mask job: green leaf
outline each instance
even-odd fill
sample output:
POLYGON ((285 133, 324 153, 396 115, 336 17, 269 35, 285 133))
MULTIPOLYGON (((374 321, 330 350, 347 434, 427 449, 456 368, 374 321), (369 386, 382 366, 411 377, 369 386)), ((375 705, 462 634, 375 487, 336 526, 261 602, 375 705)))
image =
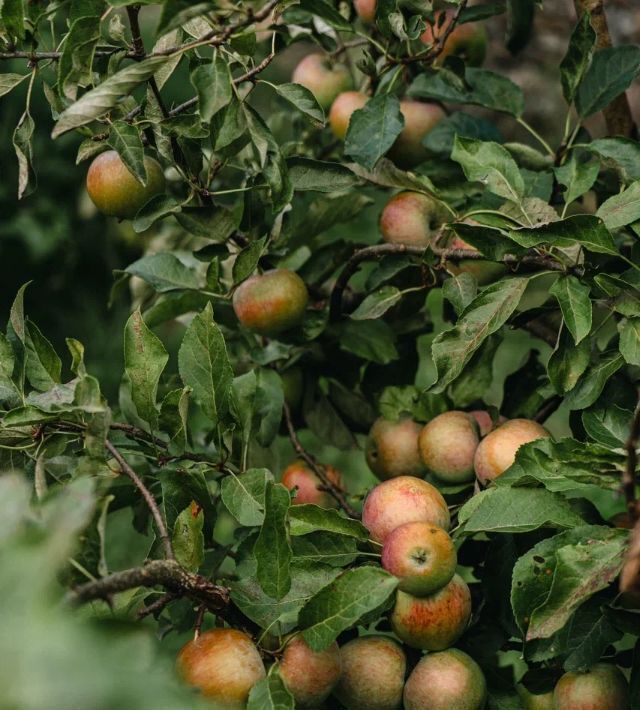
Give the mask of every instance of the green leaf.
POLYGON ((528 640, 548 637, 563 628, 577 607, 598 591, 607 587, 618 575, 622 566, 628 537, 627 532, 602 526, 582 526, 542 541, 522 556, 514 566, 511 600, 516 621, 528 640))
POLYGON ((184 207, 175 216, 180 225, 190 233, 217 243, 223 243, 237 229, 241 216, 230 210, 221 206, 204 206, 202 207, 184 207))
POLYGON ((640 46, 634 45, 624 45, 601 49, 595 52, 591 63, 578 87, 576 98, 576 107, 580 116, 585 118, 605 108, 614 99, 625 91, 640 71, 640 46))
POLYGON ((254 547, 253 552, 257 562, 257 579, 264 592, 275 599, 280 600, 290 591, 291 585, 290 567, 292 555, 287 516, 291 501, 289 491, 281 484, 267 482, 265 493, 265 503, 264 520, 254 547))
POLYGON ((640 366, 640 318, 630 318, 622 321, 618 326, 620 335, 619 348, 622 355, 626 363, 631 365, 640 366))
POLYGON ((212 62, 197 67, 191 74, 191 82, 197 93, 200 117, 203 122, 209 123, 215 114, 230 103, 232 96, 232 82, 228 64, 218 52, 212 62))
POLYGON ((502 279, 482 290, 466 309, 454 327, 439 334, 434 340, 432 346, 432 353, 438 377, 432 391, 436 393, 443 392, 446 387, 457 378, 486 338, 500 329, 516 309, 529 281, 528 278, 518 278, 502 279))
POLYGON ((344 153, 369 170, 373 170, 380 158, 389 150, 404 127, 404 118, 401 112, 398 98, 391 94, 383 94, 370 99, 366 105, 352 114, 345 140, 344 153))
POLYGON ((597 212, 597 214, 603 221, 609 230, 614 230, 632 223, 640 219, 640 180, 633 183, 622 192, 611 197, 601 204, 597 212))
POLYGON ((426 135, 423 140, 423 144, 429 151, 448 158, 453 148, 455 136, 458 136, 486 141, 502 142, 502 136, 497 127, 489 120, 462 112, 456 111, 439 121, 426 135))
POLYGON ((12 37, 23 40, 25 36, 25 25, 24 21, 25 11, 23 0, 4 0, 0 8, 2 23, 8 34, 12 37))
POLYGON ((507 533, 522 533, 542 528, 571 528, 584 524, 583 519, 573 511, 568 502, 561 496, 543 488, 508 487, 493 487, 475 496, 460 509, 459 522, 464 525, 464 533, 484 532, 507 533))
POLYGON ((284 395, 281 378, 273 369, 262 368, 250 371, 234 379, 232 385, 232 411, 242 430, 243 458, 245 458, 251 442, 255 439, 262 446, 267 447, 272 443, 278 432, 280 425, 284 400, 284 395))
POLYGON ((90 14, 80 16, 73 20, 63 46, 63 51, 58 64, 58 85, 65 97, 72 100, 76 99, 79 84, 84 87, 90 84, 92 79, 92 66, 95 52, 100 36, 100 13, 105 7, 93 7, 84 11, 90 14))
POLYGON ((556 392, 563 395, 573 389, 589 365, 590 357, 590 345, 588 340, 582 340, 580 344, 576 346, 568 330, 563 328, 556 348, 551 355, 547 364, 547 370, 549 378, 556 392))
POLYGON ((264 518, 265 492, 267 483, 273 481, 273 476, 268 469, 262 468, 258 469, 250 469, 238 475, 230 473, 221 481, 221 495, 223 503, 231 514, 242 526, 249 527, 262 525, 264 518))
POLYGON ((156 291, 161 293, 181 289, 190 289, 197 290, 202 286, 200 278, 196 272, 181 262, 175 255, 168 252, 161 253, 147 255, 129 265, 126 269, 127 273, 138 276, 152 285, 156 291))
POLYGON ((281 97, 310 120, 312 124, 318 127, 323 127, 325 123, 325 117, 324 112, 311 91, 302 85, 295 83, 284 83, 279 85, 269 84, 277 93, 281 97))
POLYGON ((468 180, 482 182, 492 193, 517 203, 524 197, 524 181, 516 163, 504 147, 496 143, 463 138, 456 136, 451 158, 461 165, 468 180))
POLYGON ((368 295, 364 300, 350 316, 354 320, 364 320, 380 318, 388 310, 395 305, 401 300, 403 293, 395 286, 387 285, 368 295))
POLYGON ((211 525, 215 515, 215 510, 213 501, 207 485, 207 479, 202 470, 174 468, 170 464, 157 473, 161 484, 163 510, 167 525, 170 530, 174 527, 179 515, 195 501, 204 511, 204 525, 207 536, 211 534, 211 525))
POLYGON ((337 567, 342 567, 352 564, 358 555, 357 544, 355 539, 341 535, 322 532, 318 532, 292 539, 293 560, 299 564, 306 563, 310 565, 321 563, 337 567))
POLYGON ((507 0, 507 31, 505 39, 505 43, 508 50, 513 54, 517 54, 529 41, 533 28, 536 3, 536 0, 507 0))
POLYGON ((629 182, 640 179, 640 145, 637 141, 620 137, 614 137, 612 138, 603 138, 595 140, 585 146, 585 148, 597 154, 607 163, 612 164, 621 172, 624 182, 629 182))
POLYGON ((172 544, 176 559, 181 565, 192 572, 196 572, 202 564, 204 556, 204 538, 203 534, 204 514, 200 507, 190 505, 179 514, 173 527, 172 544))
POLYGON ((199 403, 207 417, 214 423, 227 412, 233 372, 229 361, 223 336, 219 328, 214 321, 212 307, 209 302, 202 312, 195 316, 188 327, 179 350, 178 357, 179 372, 184 384, 192 388, 194 397, 199 403))
POLYGON ((563 194, 564 201, 567 205, 571 203, 591 189, 599 173, 599 165, 595 162, 581 162, 573 151, 570 157, 564 165, 554 168, 554 173, 557 181, 567 188, 563 194))
POLYGON ((341 348, 365 359, 382 364, 386 364, 398 358, 398 352, 395 346, 395 335, 391 327, 381 320, 369 320, 365 321, 346 321, 342 326, 340 341, 341 348))
POLYGON ((19 389, 13 380, 13 375, 15 367, 15 355, 8 339, 4 334, 0 332, 0 403, 8 409, 19 406, 22 401, 19 389))
POLYGON ((190 389, 185 387, 181 389, 175 389, 168 392, 163 399, 160 408, 160 427, 169 437, 169 445, 173 450, 174 446, 181 454, 185 449, 187 444, 188 432, 188 416, 190 389))
POLYGON ((565 401, 566 406, 571 410, 585 409, 593 404, 601 394, 609 378, 623 366, 624 360, 620 352, 611 352, 602 355, 599 361, 588 369, 586 373, 568 395, 565 401))
POLYGON ((294 191, 314 191, 330 193, 350 189, 360 182, 357 176, 345 166, 338 163, 320 161, 302 157, 294 157, 287 160, 289 175, 294 191))
POLYGON ((408 94, 413 97, 462 104, 478 105, 483 107, 510 114, 517 117, 522 115, 524 108, 524 97, 521 89, 508 78, 487 70, 468 67, 465 72, 465 83, 468 88, 462 88, 451 82, 444 72, 426 73, 419 74, 409 87, 408 94))
POLYGON ((356 625, 364 616, 383 607, 397 587, 398 580, 380 568, 369 566, 348 570, 309 600, 302 609, 299 616, 299 624, 305 640, 313 650, 320 651, 332 644, 341 632, 356 625))
POLYGON ((24 74, 24 75, 12 73, 7 73, 5 74, 0 74, 0 97, 5 95, 27 78, 30 74, 24 74))
POLYGON ((572 34, 567 52, 560 65, 560 76, 565 100, 569 103, 573 102, 577 90, 591 62, 596 40, 596 34, 590 23, 590 16, 589 12, 584 12, 575 27, 572 34))
POLYGON ((168 57, 151 57, 142 61, 128 66, 114 74, 96 87, 85 94, 62 113, 53 129, 52 135, 53 139, 70 130, 87 124, 100 117, 116 106, 121 99, 127 96, 140 84, 146 81, 167 61, 168 57))
POLYGON ((337 30, 348 32, 353 32, 353 25, 346 19, 330 4, 322 0, 301 0, 300 4, 300 8, 325 20, 330 26, 337 30))
POLYGON ((365 170, 360 165, 354 164, 349 165, 349 168, 357 175, 363 179, 374 184, 382 186, 424 193, 433 196, 437 195, 437 190, 431 181, 427 176, 406 172, 396 167, 391 161, 386 158, 381 158, 372 171, 365 170))
POLYGON ((462 272, 456 276, 446 279, 442 287, 443 297, 451 303, 458 317, 467 308, 477 295, 478 285, 474 276, 466 272, 462 272))
POLYGON ((254 240, 241 250, 236 259, 233 265, 233 277, 234 285, 243 281, 253 274, 265 249, 267 237, 254 240))
POLYGON ((45 391, 60 382, 61 372, 61 361, 50 342, 32 321, 26 320, 25 325, 25 375, 32 386, 39 391, 45 391))
POLYGON ((152 429, 156 429, 158 424, 158 411, 156 403, 159 379, 168 361, 168 354, 159 338, 146 326, 139 308, 132 313, 126 324, 124 334, 124 355, 125 369, 131 384, 131 396, 137 412, 140 417, 150 425, 152 429))
POLYGON ((592 324, 592 305, 590 297, 590 287, 574 276, 568 275, 557 280, 548 291, 556 297, 561 308, 565 324, 573 336, 576 345, 582 341, 590 332, 592 324))
POLYGON ((518 244, 528 248, 544 244, 561 247, 571 246, 576 243, 581 244, 587 251, 618 256, 618 251, 606 225, 595 215, 582 214, 532 228, 523 228, 509 231, 509 237, 518 244))
POLYGON ((368 533, 365 527, 358 521, 343 516, 337 510, 327 509, 312 504, 299 504, 291 507, 289 514, 291 536, 301 536, 320 531, 329 532, 354 538, 363 541, 368 540, 368 533))
POLYGON ((179 27, 191 20, 216 9, 216 4, 210 1, 198 2, 193 3, 193 0, 165 0, 162 7, 162 13, 158 24, 157 31, 158 36, 165 34, 171 30, 179 27))
POLYGON ((253 686, 250 692, 247 705, 247 710, 294 710, 295 706, 294 698, 287 688, 278 671, 278 665, 274 664, 271 668, 267 677, 261 680, 253 686))
POLYGON ((147 172, 144 160, 144 152, 141 137, 137 127, 123 120, 118 120, 111 124, 108 144, 115 150, 116 150, 128 169, 142 185, 146 185, 147 181, 147 172))
POLYGON ((614 449, 624 447, 629 435, 632 422, 633 413, 614 404, 604 407, 596 406, 582 413, 582 422, 586 432, 590 438, 604 446, 614 449))
POLYGON ((37 181, 35 170, 33 164, 33 136, 35 128, 35 124, 29 113, 25 111, 22 115, 14 131, 12 140, 18 163, 18 199, 28 195, 34 191, 37 181))

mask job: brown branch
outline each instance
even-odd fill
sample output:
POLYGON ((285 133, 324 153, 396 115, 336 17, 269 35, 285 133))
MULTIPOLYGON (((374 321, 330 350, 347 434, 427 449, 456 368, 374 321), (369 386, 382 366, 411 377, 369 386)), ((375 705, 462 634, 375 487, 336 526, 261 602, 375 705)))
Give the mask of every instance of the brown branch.
POLYGON ((157 617, 160 612, 171 602, 178 598, 176 594, 168 592, 149 604, 140 608, 136 614, 136 618, 140 620, 152 614, 157 617))
POLYGON ((553 395, 543 402, 534 416, 533 419, 537 422, 542 424, 556 411, 563 402, 563 398, 558 395, 553 395))
MULTIPOLYGON (((610 103, 603 111, 609 135, 621 135, 627 137, 636 137, 637 129, 634 122, 626 92, 623 92, 610 103)), ((576 12, 579 17, 586 12, 590 14, 591 23, 596 35, 596 49, 601 49, 611 47, 612 43, 604 6, 604 0, 574 0, 576 12)))
POLYGON ((293 423, 290 409, 286 401, 283 405, 284 416, 290 440, 297 455, 301 457, 321 481, 325 490, 335 499, 339 506, 349 517, 357 519, 359 516, 355 510, 348 502, 342 490, 331 481, 327 476, 324 466, 318 463, 314 457, 304 448, 299 439, 293 423))
POLYGON ((625 445, 627 456, 626 466, 622 474, 622 490, 625 497, 629 518, 634 524, 638 521, 640 513, 636 499, 636 472, 638 461, 637 450, 640 437, 640 404, 636 409, 629 436, 625 445))
POLYGON ((154 519, 162 542, 165 550, 165 555, 168 560, 174 560, 174 555, 172 546, 163 517, 153 496, 138 475, 126 461, 115 446, 107 439, 105 443, 106 448, 117 461, 123 473, 128 476, 141 493, 154 519))

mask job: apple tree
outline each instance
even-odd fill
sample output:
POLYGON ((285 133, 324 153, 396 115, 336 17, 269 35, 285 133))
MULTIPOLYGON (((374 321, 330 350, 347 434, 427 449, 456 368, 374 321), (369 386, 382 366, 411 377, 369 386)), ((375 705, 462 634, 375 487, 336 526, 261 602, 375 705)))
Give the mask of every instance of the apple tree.
POLYGON ((86 193, 106 220, 124 220, 149 248, 114 273, 113 297, 131 296, 130 316, 122 325, 122 361, 114 362, 119 392, 110 399, 84 358, 96 345, 69 336, 61 353, 28 314, 39 283, 25 284, 5 311, 7 326, 0 336, 0 685, 7 708, 145 708, 242 707, 451 708, 579 708, 585 696, 603 710, 640 707, 640 503, 636 502, 640 412, 640 142, 626 92, 640 74, 640 44, 612 44, 603 0, 575 0, 575 20, 565 28, 566 53, 556 73, 564 102, 561 129, 531 126, 523 89, 499 67, 483 68, 497 42, 517 59, 536 30, 543 2, 470 3, 465 0, 240 0, 233 2, 96 0, 0 1, 0 97, 22 101, 22 115, 10 136, 19 169, 17 197, 27 211, 50 140, 67 142, 78 156, 68 169, 86 175, 86 193), (36 124, 30 108, 35 94, 46 96, 51 119, 36 124))

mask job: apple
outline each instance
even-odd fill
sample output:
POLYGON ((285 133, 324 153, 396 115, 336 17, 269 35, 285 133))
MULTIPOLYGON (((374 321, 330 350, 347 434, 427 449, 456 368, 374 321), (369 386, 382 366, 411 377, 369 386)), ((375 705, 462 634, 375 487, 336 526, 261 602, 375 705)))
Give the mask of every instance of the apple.
POLYGON ((550 437, 549 432, 537 422, 526 419, 510 419, 491 432, 481 441, 477 448, 474 459, 475 472, 479 480, 484 484, 494 480, 503 473, 514 463, 517 451, 522 445, 538 439, 550 437))
POLYGON ((292 81, 305 87, 313 94, 324 111, 328 110, 336 97, 342 92, 352 89, 353 81, 349 70, 345 65, 338 62, 332 62, 321 53, 312 53, 303 58, 295 68, 292 77, 292 81))
POLYGON ((446 211, 439 202, 424 194, 410 191, 404 191, 393 196, 387 203, 382 211, 379 224, 384 241, 390 243, 428 247, 431 243, 432 239, 448 216, 446 211))
POLYGON ((523 710, 553 710, 553 690, 545 693, 537 694, 531 693, 523 684, 519 684, 515 686, 523 706, 523 710))
POLYGON ((299 325, 302 321, 309 298, 307 289, 303 281, 295 272, 285 269, 274 269, 247 279, 240 284, 233 294, 233 308, 241 324, 248 329, 263 335, 275 335, 299 325))
MULTIPOLYGON (((448 37, 441 52, 436 59, 435 65, 443 62, 446 57, 451 56, 461 57, 470 66, 480 66, 485 59, 487 47, 487 35, 485 27, 481 23, 468 22, 461 24, 457 24, 448 37)), ((448 10, 443 13, 446 17, 442 19, 442 13, 436 14, 435 35, 433 26, 429 25, 419 39, 425 44, 432 45, 437 41, 437 37, 443 35, 454 14, 454 10, 448 10)))
POLYGON ((363 636, 352 640, 341 647, 342 675, 333 693, 347 709, 394 710, 400 709, 406 669, 406 657, 400 645, 391 638, 382 636, 363 636))
POLYGON ((144 156, 144 163, 147 173, 146 185, 142 185, 130 171, 115 150, 109 150, 98 155, 92 162, 87 173, 86 184, 87 192, 98 210, 104 214, 124 219, 132 219, 142 207, 153 197, 165 191, 165 180, 162 168, 158 162, 149 156, 144 156))
POLYGON ((374 22, 376 10, 377 0, 354 0, 353 4, 357 15, 365 24, 370 24, 374 22))
POLYGON ((500 415, 495 423, 490 413, 485 410, 472 410, 470 413, 475 419, 479 429, 480 436, 484 437, 498 426, 507 421, 506 417, 500 415))
MULTIPOLYGON (((296 460, 287 467, 282 475, 282 484, 290 491, 296 490, 296 496, 292 499, 292 504, 312 504, 327 508, 336 507, 336 502, 332 495, 324 490, 322 481, 303 460, 296 460)), ((328 480, 336 486, 342 489, 342 480, 340 472, 332 466, 326 466, 325 469, 328 480)))
POLYGON ((597 663, 586 673, 572 672, 567 672, 560 679, 556 685, 553 695, 553 710, 631 710, 630 693, 627 681, 620 669, 613 665, 602 663, 597 663))
POLYGON ((340 678, 342 671, 342 662, 339 648, 336 643, 331 644, 328 648, 322 651, 313 651, 307 644, 301 636, 295 636, 288 641, 279 665, 279 673, 286 686, 293 696, 296 708, 315 708, 322 704, 328 697, 340 678))
POLYGON ((450 484, 455 484, 473 480, 474 476, 474 456, 480 440, 476 421, 473 416, 465 412, 453 410, 439 415, 426 424, 419 437, 419 446, 422 459, 428 470, 439 479, 450 484))
POLYGON ((346 136, 352 114, 365 106, 369 98, 366 94, 356 91, 347 91, 339 94, 333 102, 329 114, 329 125, 334 135, 339 139, 344 140, 346 136))
POLYGON ((423 522, 412 522, 399 526, 386 537, 383 547, 381 563, 384 569, 400 579, 399 589, 415 596, 423 596, 428 595, 447 585, 454 576, 457 562, 456 549, 450 536, 441 528, 432 524, 423 522))
POLYGON ((465 631, 471 615, 471 598, 468 586, 457 573, 446 586, 432 594, 424 597, 417 597, 402 591, 397 592, 395 604, 390 619, 392 628, 399 639, 411 647, 431 651, 438 651, 446 649, 453 645, 465 631))
POLYGON ((483 710, 487 700, 487 689, 485 677, 478 664, 467 654, 457 649, 453 648, 441 652, 429 653, 420 660, 407 680, 404 690, 404 706, 405 710, 477 710, 483 710))
POLYGON ((406 169, 412 168, 425 160, 429 154, 423 144, 424 137, 447 115, 437 104, 418 101, 410 99, 402 99, 400 103, 400 110, 404 118, 405 124, 388 153, 388 157, 401 168, 406 169))
POLYGON ((180 650, 177 661, 179 672, 187 683, 196 687, 221 710, 243 710, 246 706, 247 700, 252 687, 266 676, 262 660, 257 648, 249 636, 238 630, 227 628, 217 628, 201 634, 198 638, 189 642, 180 650))
MULTIPOLYGON (((462 273, 467 273, 474 276, 479 286, 486 285, 502 277, 506 272, 506 266, 502 264, 488 260, 482 259, 463 259, 459 261, 454 261, 450 259, 445 261, 447 270, 453 275, 456 276, 462 273)), ((459 237, 456 237, 449 243, 448 248, 453 249, 460 249, 477 252, 477 249, 459 237)))
POLYGON ((422 427, 409 417, 405 417, 396 422, 380 418, 375 421, 369 433, 365 450, 366 460, 371 470, 381 481, 402 475, 422 477, 426 471, 421 459, 418 447, 418 437, 422 427))
POLYGON ((446 502, 438 490, 426 481, 410 476, 399 476, 383 482, 376 486, 369 492, 363 507, 362 520, 374 541, 383 543, 388 535, 396 528, 406 523, 420 521, 437 525, 448 531, 450 523, 450 517, 446 502))

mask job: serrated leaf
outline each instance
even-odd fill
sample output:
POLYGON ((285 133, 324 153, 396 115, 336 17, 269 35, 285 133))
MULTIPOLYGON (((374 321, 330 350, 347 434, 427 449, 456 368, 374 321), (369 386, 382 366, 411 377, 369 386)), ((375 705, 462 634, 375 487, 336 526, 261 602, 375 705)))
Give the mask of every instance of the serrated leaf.
POLYGON ((230 472, 221 482, 221 499, 228 510, 241 525, 247 527, 262 525, 264 518, 265 492, 267 483, 273 481, 273 477, 269 469, 250 469, 237 475, 230 472))
POLYGON ((278 671, 278 665, 276 664, 271 668, 267 677, 261 680, 252 687, 249 696, 247 706, 247 710, 294 710, 295 704, 293 696, 287 688, 278 671))
POLYGON ((140 84, 146 81, 167 61, 168 57, 151 57, 126 67, 110 77, 96 87, 85 94, 77 101, 62 112, 53 130, 52 135, 53 139, 70 130, 87 124, 103 115, 117 105, 120 100, 127 96, 140 84))
POLYGON ((563 197, 566 205, 571 203, 591 189, 599 173, 599 165, 595 162, 581 162, 577 157, 574 151, 563 166, 554 168, 554 173, 557 181, 562 185, 566 187, 563 197))
POLYGON ((560 74, 564 97, 568 103, 572 103, 575 97, 576 91, 582 80, 591 62, 596 40, 596 34, 590 23, 590 13, 584 11, 572 33, 567 52, 560 65, 560 74))
POLYGON ((220 54, 216 54, 212 62, 197 67, 191 74, 191 82, 196 90, 201 121, 209 123, 215 114, 230 103, 232 96, 232 82, 228 64, 220 54))
POLYGON ((309 600, 302 609, 299 615, 299 624, 305 640, 313 650, 320 651, 328 647, 341 632, 356 625, 361 618, 383 606, 396 589, 398 580, 380 568, 369 566, 348 570, 309 600))
POLYGON ((308 118, 315 125, 321 127, 325 125, 325 117, 324 112, 311 91, 302 85, 295 83, 285 83, 277 85, 270 84, 277 94, 308 118))
POLYGON ((267 236, 253 241, 241 250, 236 259, 233 266, 233 277, 234 285, 243 281, 253 274, 264 251, 267 240, 267 236))
POLYGON ((299 504, 292 507, 289 513, 291 536, 300 536, 319 531, 329 532, 355 538, 362 541, 368 540, 368 533, 365 527, 358 521, 343 516, 336 510, 323 508, 315 505, 307 504, 299 504))
POLYGON ((470 273, 462 272, 456 276, 446 279, 442 287, 443 293, 443 297, 451 303, 455 311, 458 316, 466 309, 475 298, 477 294, 478 286, 476 279, 470 273))
POLYGON ((631 365, 640 366, 640 318, 630 318, 622 321, 618 326, 620 336, 619 349, 626 363, 631 365))
POLYGON ((13 133, 12 141, 18 162, 18 199, 28 195, 35 189, 37 180, 35 170, 33 164, 33 136, 35 128, 35 124, 30 114, 26 111, 22 115, 13 133))
POLYGON ((30 76, 27 74, 5 73, 7 74, 0 74, 0 97, 5 95, 27 78, 30 76))
POLYGON ((611 197, 601 204, 596 214, 601 218, 609 230, 614 230, 632 223, 640 219, 640 180, 637 180, 620 193, 611 197))
POLYGON ((292 556, 292 552, 288 526, 288 511, 291 503, 289 491, 281 484, 267 482, 265 493, 264 520, 254 547, 253 552, 257 562, 257 578, 264 592, 275 599, 280 600, 291 590, 291 579, 290 568, 292 556))
POLYGON ((233 371, 230 364, 223 335, 214 320, 212 307, 209 302, 202 312, 195 316, 188 327, 179 350, 178 357, 179 372, 184 384, 192 388, 194 397, 199 403, 207 417, 214 423, 227 412, 233 371))
POLYGON ((592 405, 601 394, 609 378, 623 366, 624 360, 619 352, 604 353, 598 362, 590 367, 568 395, 565 401, 566 406, 571 410, 583 409, 592 405))
POLYGON ((144 150, 140 134, 137 127, 123 120, 118 120, 111 124, 108 143, 117 152, 128 169, 142 185, 146 185, 147 181, 147 172, 144 160, 144 150))
POLYGON ((168 361, 168 354, 159 338, 146 326, 139 308, 130 316, 125 326, 124 337, 124 357, 125 369, 131 384, 131 396, 137 412, 140 417, 150 425, 152 429, 156 429, 158 424, 158 411, 156 403, 159 379, 168 361))
POLYGON ((401 300, 403 294, 397 287, 388 285, 368 295, 364 300, 350 316, 354 320, 361 320, 376 319, 382 317, 387 311, 401 300))
POLYGON ((518 244, 528 248, 544 244, 561 247, 568 247, 575 243, 579 243, 587 250, 593 252, 614 255, 618 255, 618 251, 611 235, 602 220, 598 216, 581 214, 532 228, 523 228, 509 231, 509 237, 518 244))
POLYGON ((576 345, 582 341, 590 332, 592 323, 592 305, 590 297, 590 287, 574 276, 570 275, 559 278, 548 291, 556 297, 561 308, 565 324, 573 336, 576 345))
POLYGON ((590 359, 590 346, 588 340, 583 340, 577 347, 567 329, 563 329, 556 348, 551 355, 547 364, 547 370, 549 378, 556 391, 563 395, 573 389, 588 367, 590 359))
POLYGON ((370 171, 366 170, 361 166, 356 164, 349 165, 349 168, 357 175, 367 181, 380 186, 395 188, 420 192, 433 196, 437 195, 437 190, 429 178, 425 175, 419 175, 409 172, 404 171, 397 167, 388 158, 381 158, 376 165, 374 169, 370 171))
POLYGON ((294 157, 287 160, 289 175, 294 191, 302 191, 335 192, 349 189, 360 182, 357 176, 345 166, 338 163, 320 161, 302 157, 294 157))
POLYGON ((155 290, 161 293, 177 290, 186 289, 198 290, 202 285, 200 278, 195 271, 184 264, 174 255, 168 252, 161 253, 147 255, 129 265, 125 271, 130 274, 137 276, 151 284, 155 290))
POLYGON ((383 94, 370 99, 366 105, 352 114, 345 140, 345 153, 368 170, 373 170, 380 158, 389 150, 404 127, 404 118, 400 110, 400 103, 396 96, 389 94, 383 94))
POLYGON ((587 144, 585 148, 597 154, 607 163, 613 163, 617 169, 621 172, 624 182, 628 182, 640 179, 640 144, 635 140, 619 137, 614 137, 610 138, 603 138, 595 140, 587 144))
POLYGON ((30 384, 36 389, 43 392, 60 382, 62 362, 50 342, 32 321, 26 320, 25 325, 25 374, 30 384))
POLYGON ((71 25, 63 46, 63 51, 58 64, 58 85, 62 92, 68 99, 75 100, 79 85, 85 86, 91 84, 94 54, 100 37, 100 14, 104 7, 91 7, 83 11, 88 13, 71 20, 71 25))
POLYGON ((576 107, 580 116, 585 118, 605 108, 614 99, 625 91, 640 71, 640 45, 623 45, 621 46, 604 48, 595 52, 591 63, 578 87, 576 97, 576 107))
POLYGON ((172 546, 177 560, 183 567, 195 573, 202 563, 204 556, 204 538, 203 533, 204 513, 197 505, 191 505, 179 513, 174 525, 172 536, 172 546))

